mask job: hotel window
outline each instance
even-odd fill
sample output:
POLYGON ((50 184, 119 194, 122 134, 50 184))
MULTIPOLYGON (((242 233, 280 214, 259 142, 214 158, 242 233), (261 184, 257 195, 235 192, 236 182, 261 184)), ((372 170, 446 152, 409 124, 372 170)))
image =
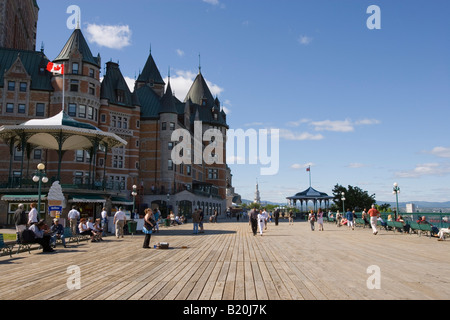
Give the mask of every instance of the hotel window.
POLYGON ((36 160, 41 160, 42 156, 42 149, 36 149, 34 150, 33 159, 36 160))
POLYGON ((94 95, 95 95, 95 84, 90 83, 89 86, 89 94, 94 95))
POLYGON ((120 169, 124 167, 123 157, 121 156, 114 156, 113 159, 113 167, 116 168, 120 168, 120 169))
POLYGON ((15 91, 15 82, 13 81, 8 81, 8 91, 15 91))
POLYGON ((173 161, 172 160, 168 160, 168 170, 173 170, 173 161))
POLYGON ((25 114, 26 109, 25 104, 19 104, 18 107, 18 113, 21 114, 25 114))
POLYGON ((117 123, 117 128, 122 128, 122 117, 118 117, 117 120, 118 120, 117 123))
POLYGON ((79 64, 77 63, 73 63, 72 66, 72 74, 79 74, 79 64))
POLYGON ((91 120, 95 119, 94 118, 94 116, 93 107, 88 107, 87 112, 87 118, 91 120))
POLYGON ((78 117, 82 118, 86 118, 86 106, 82 105, 79 106, 78 117))
POLYGON ((6 108, 6 112, 9 113, 13 113, 14 111, 14 104, 10 103, 7 103, 6 108))
POLYGON ((22 159, 22 154, 23 154, 22 150, 19 150, 17 146, 14 150, 14 161, 21 161, 22 159))
POLYGON ((106 115, 105 114, 101 114, 100 119, 100 120, 102 123, 106 123, 106 115))
POLYGON ((36 116, 42 116, 42 118, 45 114, 45 104, 41 103, 37 103, 36 106, 36 116))
POLYGON ((136 122, 136 127, 139 128, 140 128, 140 122, 138 119, 136 122))
POLYGON ((70 82, 70 91, 73 92, 78 92, 79 82, 78 80, 73 80, 73 78, 70 82))
POLYGON ((79 162, 84 162, 85 157, 84 156, 84 150, 76 150, 76 161, 79 162))
POLYGON ((181 163, 179 167, 180 167, 179 171, 180 169, 180 174, 184 174, 184 165, 182 164, 181 163))
POLYGON ((171 122, 170 125, 170 130, 173 131, 175 130, 175 123, 171 122))
POLYGON ((68 115, 72 117, 75 117, 76 116, 76 112, 77 106, 76 104, 69 104, 68 107, 68 115))
POLYGON ((21 82, 20 85, 20 91, 22 92, 26 92, 27 90, 27 83, 25 82, 21 82))
POLYGON ((189 176, 191 176, 191 167, 192 166, 188 165, 186 167, 186 174, 189 176))
POLYGON ((162 125, 161 129, 164 131, 165 129, 166 131, 166 124, 167 126, 166 122, 163 122, 162 125))
POLYGON ((124 129, 128 129, 128 119, 124 117, 123 120, 123 127, 124 129))
POLYGON ((89 76, 93 78, 95 77, 95 70, 91 68, 90 68, 89 72, 89 76))
POLYGON ((168 145, 168 150, 172 150, 174 146, 174 143, 173 142, 169 142, 168 145))
POLYGON ((79 185, 83 184, 83 172, 75 172, 74 183, 74 184, 79 185))
POLYGON ((216 169, 208 169, 208 179, 212 179, 213 180, 218 179, 218 170, 216 169))

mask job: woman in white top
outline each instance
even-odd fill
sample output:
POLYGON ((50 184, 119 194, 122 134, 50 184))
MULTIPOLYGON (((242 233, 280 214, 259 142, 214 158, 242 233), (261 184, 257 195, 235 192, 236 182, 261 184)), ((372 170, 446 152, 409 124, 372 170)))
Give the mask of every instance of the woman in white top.
POLYGON ((28 225, 31 225, 38 222, 38 212, 36 208, 36 203, 31 203, 30 205, 31 209, 28 215, 28 225))
POLYGON ((260 211, 260 213, 258 213, 258 222, 259 230, 261 237, 263 234, 263 230, 265 226, 266 216, 263 212, 260 211))

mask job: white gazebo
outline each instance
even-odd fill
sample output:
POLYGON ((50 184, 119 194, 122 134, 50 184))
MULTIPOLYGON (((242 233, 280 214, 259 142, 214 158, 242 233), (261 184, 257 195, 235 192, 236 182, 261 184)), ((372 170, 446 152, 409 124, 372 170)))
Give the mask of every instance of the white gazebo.
MULTIPOLYGON (((70 117, 63 110, 51 118, 43 119, 33 119, 18 125, 4 125, 0 127, 0 138, 10 147, 9 185, 12 183, 12 161, 14 154, 14 149, 19 146, 22 150, 39 147, 43 149, 57 150, 59 158, 57 179, 60 180, 62 155, 69 150, 89 150, 95 162, 99 148, 105 153, 105 161, 109 149, 128 144, 127 142, 115 134, 103 131, 96 127, 90 124, 77 121, 70 117)), ((21 179, 23 175, 23 168, 24 152, 22 152, 21 179)))

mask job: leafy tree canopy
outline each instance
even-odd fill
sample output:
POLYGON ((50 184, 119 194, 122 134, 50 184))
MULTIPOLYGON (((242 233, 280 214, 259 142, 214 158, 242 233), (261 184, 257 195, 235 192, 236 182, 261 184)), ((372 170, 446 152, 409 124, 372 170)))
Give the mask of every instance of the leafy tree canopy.
POLYGON ((371 205, 376 203, 375 194, 369 195, 368 191, 365 191, 358 187, 349 185, 348 188, 343 187, 342 185, 336 184, 333 190, 332 190, 334 198, 334 205, 332 206, 332 210, 343 210, 343 204, 345 207, 346 212, 349 209, 359 212, 365 209, 370 209, 371 205), (345 200, 342 200, 342 192, 344 192, 344 196, 345 200))

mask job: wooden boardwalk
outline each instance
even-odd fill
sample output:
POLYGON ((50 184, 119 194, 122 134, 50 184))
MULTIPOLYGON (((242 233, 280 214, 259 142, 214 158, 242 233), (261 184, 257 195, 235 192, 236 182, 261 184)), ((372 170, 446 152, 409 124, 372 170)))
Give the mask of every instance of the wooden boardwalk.
POLYGON ((63 300, 324 300, 375 299, 386 300, 409 299, 448 299, 450 295, 450 241, 439 242, 432 238, 382 231, 374 237, 370 230, 361 228, 353 230, 325 223, 325 232, 311 231, 306 222, 295 222, 294 226, 282 221, 278 227, 271 223, 263 236, 253 236, 247 223, 223 220, 216 224, 206 223, 204 234, 192 235, 192 224, 166 228, 152 236, 151 246, 158 242, 170 242, 170 250, 142 249, 143 235, 130 236, 120 239, 110 236, 100 243, 83 242, 70 245, 66 250, 59 245, 55 254, 42 254, 41 250, 0 257, 0 299, 63 300), (71 266, 77 266, 80 271, 80 289, 69 290, 67 282, 72 273, 68 272, 71 266), (379 274, 379 288, 368 288, 368 278, 379 274), (377 266, 379 273, 368 272, 369 266, 377 266))

